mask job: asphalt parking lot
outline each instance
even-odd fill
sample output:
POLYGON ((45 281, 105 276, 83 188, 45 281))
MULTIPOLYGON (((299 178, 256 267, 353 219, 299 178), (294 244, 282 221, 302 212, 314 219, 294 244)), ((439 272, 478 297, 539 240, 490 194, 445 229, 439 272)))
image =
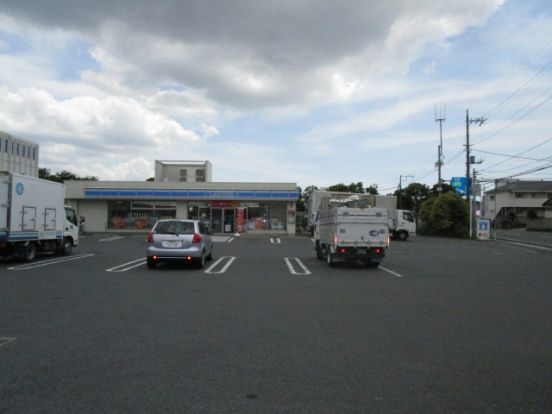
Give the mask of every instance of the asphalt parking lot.
POLYGON ((145 267, 144 235, 87 235, 71 257, 43 257, 31 263, 0 262, 0 413, 238 412, 265 413, 338 413, 353 412, 410 413, 414 412, 549 413, 552 402, 552 248, 497 241, 482 242, 421 237, 411 241, 392 244, 380 269, 349 265, 332 268, 316 259, 309 238, 216 238, 214 259, 201 269, 166 263, 151 271, 145 267))

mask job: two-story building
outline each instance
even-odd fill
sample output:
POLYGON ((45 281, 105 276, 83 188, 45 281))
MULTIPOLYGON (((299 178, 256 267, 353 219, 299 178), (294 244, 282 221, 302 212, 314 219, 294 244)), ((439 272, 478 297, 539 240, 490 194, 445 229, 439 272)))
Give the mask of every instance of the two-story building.
POLYGON ((495 189, 485 192, 483 209, 485 216, 494 220, 496 218, 498 223, 503 222, 507 222, 511 217, 515 217, 516 222, 522 224, 527 224, 527 218, 544 218, 548 214, 548 210, 544 205, 552 196, 552 181, 524 181, 517 180, 513 181, 498 181, 495 189))

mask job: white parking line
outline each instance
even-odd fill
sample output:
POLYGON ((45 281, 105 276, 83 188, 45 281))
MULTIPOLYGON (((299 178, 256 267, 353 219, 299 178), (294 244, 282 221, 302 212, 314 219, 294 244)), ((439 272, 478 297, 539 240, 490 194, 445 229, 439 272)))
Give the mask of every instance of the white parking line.
POLYGON ((271 243, 274 244, 281 244, 281 242, 280 238, 270 238, 271 243))
POLYGON ((311 274, 307 267, 303 264, 299 258, 293 257, 295 258, 284 258, 284 260, 290 272, 295 275, 307 275, 311 274), (302 272, 298 271, 295 269, 293 263, 292 265, 292 260, 297 263, 297 265, 301 268, 302 272))
POLYGON ((142 257, 142 258, 138 259, 119 265, 113 267, 105 270, 108 272, 124 272, 138 267, 146 264, 146 259, 142 257))
POLYGON ((34 263, 19 265, 6 268, 9 270, 26 270, 36 268, 43 267, 60 263, 75 260, 81 259, 93 256, 96 254, 90 253, 84 254, 69 256, 61 258, 49 259, 34 263))
POLYGON ((209 268, 204 271, 204 273, 209 274, 220 274, 225 273, 230 266, 236 258, 236 257, 223 256, 213 263, 209 268), (223 267, 218 270, 214 270, 218 267, 218 265, 225 261, 227 261, 227 262, 223 267))
POLYGON ((230 237, 232 238, 228 239, 227 243, 231 243, 235 238, 236 237, 230 237))
POLYGON ((118 240, 126 238, 128 236, 120 236, 116 235, 108 238, 98 240, 100 241, 98 242, 106 242, 118 240))
POLYGON ((400 274, 384 267, 383 268, 380 264, 379 269, 383 270, 383 271, 393 275, 397 277, 402 277, 404 276, 400 274))
POLYGON ((16 338, 14 337, 0 337, 0 347, 1 347, 10 343, 16 340, 16 338))

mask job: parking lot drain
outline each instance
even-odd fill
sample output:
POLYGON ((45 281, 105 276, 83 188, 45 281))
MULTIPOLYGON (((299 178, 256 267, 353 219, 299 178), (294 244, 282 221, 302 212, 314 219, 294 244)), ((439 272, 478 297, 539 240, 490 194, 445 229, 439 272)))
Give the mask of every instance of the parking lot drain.
POLYGON ((258 395, 256 394, 250 394, 246 395, 246 398, 250 400, 254 400, 258 398, 258 395))

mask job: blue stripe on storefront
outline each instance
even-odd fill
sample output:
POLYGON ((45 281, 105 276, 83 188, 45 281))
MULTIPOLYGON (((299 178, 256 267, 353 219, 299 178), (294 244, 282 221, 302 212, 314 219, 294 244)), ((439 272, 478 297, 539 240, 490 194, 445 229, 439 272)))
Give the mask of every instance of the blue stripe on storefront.
POLYGON ((166 190, 135 190, 135 191, 115 189, 111 190, 99 190, 85 189, 85 198, 119 198, 132 199, 155 198, 166 198, 182 200, 257 200, 261 199, 266 200, 295 201, 299 198, 299 192, 273 191, 208 191, 204 190, 196 191, 166 190))

